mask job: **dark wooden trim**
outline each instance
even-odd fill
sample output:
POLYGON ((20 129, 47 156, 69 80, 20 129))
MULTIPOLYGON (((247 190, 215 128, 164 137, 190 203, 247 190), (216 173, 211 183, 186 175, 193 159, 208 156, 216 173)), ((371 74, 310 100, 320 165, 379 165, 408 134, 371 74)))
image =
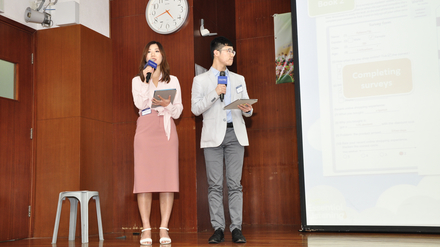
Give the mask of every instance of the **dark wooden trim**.
POLYGON ((22 30, 26 32, 31 33, 31 34, 37 31, 37 30, 34 29, 23 24, 8 18, 4 16, 0 15, 0 21, 4 23, 5 24, 9 25, 22 30))

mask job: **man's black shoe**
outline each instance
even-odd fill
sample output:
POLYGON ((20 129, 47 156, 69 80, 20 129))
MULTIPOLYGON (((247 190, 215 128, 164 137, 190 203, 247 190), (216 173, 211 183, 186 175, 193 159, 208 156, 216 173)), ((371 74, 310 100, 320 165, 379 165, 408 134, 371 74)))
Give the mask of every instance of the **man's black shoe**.
POLYGON ((237 228, 232 231, 232 241, 235 243, 246 243, 246 239, 245 238, 242 234, 241 230, 237 228))
POLYGON ((211 244, 215 244, 220 243, 224 241, 224 234, 222 229, 220 228, 216 230, 215 230, 214 234, 209 238, 208 242, 211 244))

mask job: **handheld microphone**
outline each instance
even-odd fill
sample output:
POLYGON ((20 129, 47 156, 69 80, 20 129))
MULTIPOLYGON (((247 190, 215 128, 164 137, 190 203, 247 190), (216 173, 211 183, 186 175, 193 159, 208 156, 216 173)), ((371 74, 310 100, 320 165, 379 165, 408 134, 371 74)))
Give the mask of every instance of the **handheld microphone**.
MULTIPOLYGON (((225 84, 227 87, 227 77, 225 76, 225 72, 223 71, 221 71, 219 76, 218 77, 218 84, 225 84)), ((222 94, 224 93, 220 94, 220 99, 222 103, 224 99, 224 94, 222 94)))
MULTIPOLYGON (((147 60, 149 61, 145 64, 144 69, 149 66, 153 68, 154 69, 158 68, 157 67, 157 65, 154 61, 150 60, 147 60)), ((146 83, 148 83, 150 79, 152 73, 150 72, 148 72, 146 76, 146 83)))

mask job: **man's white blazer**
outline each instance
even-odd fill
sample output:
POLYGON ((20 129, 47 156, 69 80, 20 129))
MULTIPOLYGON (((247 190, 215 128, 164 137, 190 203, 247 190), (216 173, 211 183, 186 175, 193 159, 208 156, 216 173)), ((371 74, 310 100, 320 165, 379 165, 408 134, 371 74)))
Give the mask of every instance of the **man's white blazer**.
MULTIPOLYGON (((197 116, 203 114, 203 124, 201 138, 201 148, 212 147, 218 147, 224 139, 227 127, 226 110, 224 110, 225 103, 220 100, 215 90, 218 83, 215 76, 210 69, 208 71, 195 77, 193 81, 192 89, 191 106, 192 113, 197 116)), ((249 145, 245 122, 242 116, 250 117, 253 112, 245 113, 238 109, 231 110, 234 131, 239 142, 242 146, 247 146, 249 145)), ((238 99, 249 99, 249 98, 244 77, 238 74, 229 71, 229 79, 227 87, 230 87, 231 95, 231 102, 232 102, 238 99)))

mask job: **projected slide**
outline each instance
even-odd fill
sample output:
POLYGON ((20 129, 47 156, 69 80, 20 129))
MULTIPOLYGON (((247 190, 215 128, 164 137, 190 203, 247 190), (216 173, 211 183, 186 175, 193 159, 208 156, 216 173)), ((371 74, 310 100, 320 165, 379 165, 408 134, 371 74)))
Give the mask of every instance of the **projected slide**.
MULTIPOLYGON (((440 112, 440 97, 435 97, 426 114, 417 114, 417 111, 426 107, 424 98, 428 92, 433 90, 440 96, 440 83, 438 83, 438 71, 432 70, 427 73, 425 68, 417 66, 427 63, 434 64, 438 63, 438 55, 434 52, 437 46, 435 27, 436 18, 429 19, 427 9, 411 10, 411 1, 356 1, 356 8, 343 14, 325 16, 317 19, 318 47, 328 58, 320 63, 320 70, 328 71, 328 74, 320 73, 320 88, 327 97, 321 103, 321 113, 324 122, 332 124, 324 126, 327 130, 322 133, 330 133, 322 140, 333 149, 324 153, 326 175, 342 173, 359 173, 372 172, 376 173, 417 171, 417 158, 433 143, 429 140, 432 130, 423 127, 420 123, 430 122, 431 112, 440 112), (432 32, 426 32, 431 28, 432 32)), ((431 158, 438 158, 438 152, 430 153, 431 158)), ((434 125, 440 126, 439 118, 434 125)))
POLYGON ((307 219, 307 224, 342 225, 393 225, 440 226, 440 28, 440 0, 310 0, 297 2, 297 17, 303 139, 304 170, 307 219), (421 207, 430 211, 420 212, 421 207))

